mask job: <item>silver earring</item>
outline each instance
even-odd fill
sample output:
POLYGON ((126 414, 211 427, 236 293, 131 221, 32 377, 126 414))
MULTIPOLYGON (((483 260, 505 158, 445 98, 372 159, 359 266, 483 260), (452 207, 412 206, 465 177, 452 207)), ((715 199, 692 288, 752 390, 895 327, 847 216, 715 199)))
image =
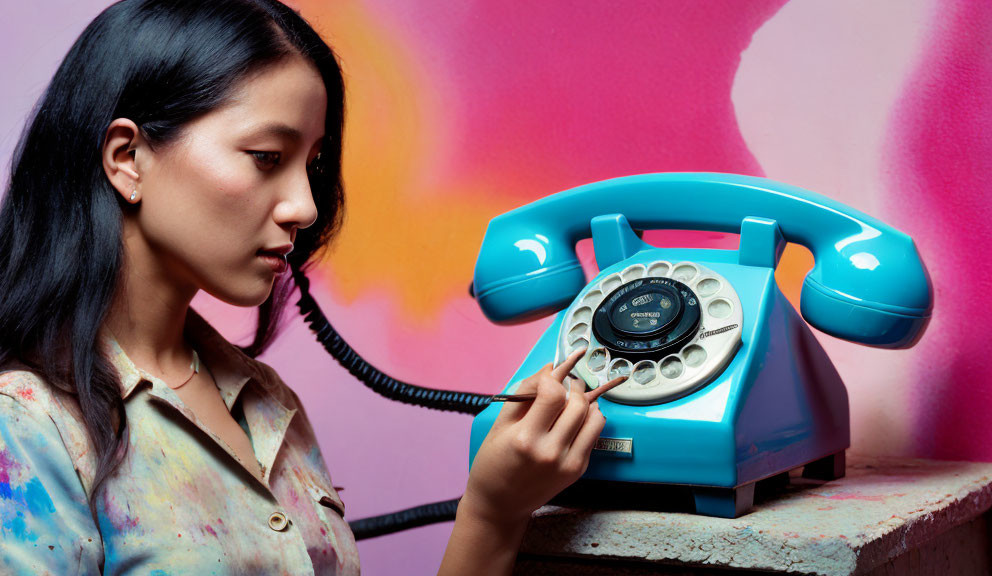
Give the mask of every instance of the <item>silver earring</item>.
POLYGON ((136 197, 136 191, 134 190, 132 190, 132 192, 130 196, 130 201, 134 201, 136 197))

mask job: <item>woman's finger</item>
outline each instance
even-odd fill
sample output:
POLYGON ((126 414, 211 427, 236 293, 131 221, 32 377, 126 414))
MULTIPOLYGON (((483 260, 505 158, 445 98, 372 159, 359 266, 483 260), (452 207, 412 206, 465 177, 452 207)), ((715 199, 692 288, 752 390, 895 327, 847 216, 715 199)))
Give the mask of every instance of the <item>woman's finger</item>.
POLYGON ((571 382, 570 394, 565 407, 552 427, 549 433, 549 440, 561 446, 563 450, 571 445, 577 433, 585 421, 589 410, 589 404, 583 393, 585 385, 584 381, 574 378, 570 378, 571 382))
POLYGON ((546 374, 538 378, 536 399, 530 403, 530 408, 520 421, 524 425, 536 435, 543 435, 550 429, 566 404, 566 395, 562 383, 546 374))
MULTIPOLYGON (((513 402, 506 402, 500 411, 499 418, 505 421, 516 421, 522 418, 526 414, 530 407, 530 402, 524 402, 517 403, 513 402)), ((513 393, 518 394, 528 394, 537 392, 539 376, 544 373, 550 373, 552 366, 550 363, 542 367, 537 374, 528 377, 521 381, 513 393)))
POLYGON ((553 369, 551 375, 559 382, 563 382, 565 376, 570 373, 578 361, 585 354, 586 348, 582 348, 575 351, 571 354, 559 365, 553 369))
MULTIPOLYGON (((573 352, 562 364, 555 368, 550 364, 545 365, 538 373, 531 377, 532 381, 527 389, 523 389, 523 385, 515 392, 519 394, 537 392, 538 396, 532 403, 521 403, 509 412, 507 418, 517 420, 527 419, 532 430, 543 434, 549 430, 562 410, 567 396, 562 380, 572 369, 584 353, 584 348, 573 352), (544 380, 554 382, 553 386, 544 380)), ((504 406, 503 411, 508 409, 504 406)))
POLYGON ((563 468, 574 472, 577 477, 585 472, 593 447, 604 427, 606 421, 599 409, 598 404, 593 403, 589 408, 587 417, 575 437, 562 463, 563 468))
POLYGON ((589 403, 595 402, 598 398, 610 390, 618 386, 627 380, 630 376, 620 376, 592 390, 585 393, 585 397, 589 403))

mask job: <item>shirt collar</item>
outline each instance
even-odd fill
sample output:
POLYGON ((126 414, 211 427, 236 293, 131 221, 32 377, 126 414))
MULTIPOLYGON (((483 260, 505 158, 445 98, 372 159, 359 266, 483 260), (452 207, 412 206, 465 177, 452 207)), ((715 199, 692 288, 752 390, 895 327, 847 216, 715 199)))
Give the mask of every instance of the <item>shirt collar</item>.
MULTIPOLYGON (((240 396, 245 396, 243 403, 245 418, 249 428, 253 451, 262 473, 260 481, 268 487, 273 464, 285 437, 286 432, 297 410, 286 406, 280 399, 286 397, 278 389, 282 382, 275 373, 231 344, 190 307, 187 316, 183 334, 199 355, 212 376, 229 411, 240 396), (249 383, 255 383, 247 393, 241 394, 249 383)), ((122 384, 122 396, 126 401, 143 381, 151 384, 150 396, 157 398, 172 406, 193 423, 217 441, 220 446, 240 463, 240 458, 231 448, 206 427, 199 419, 162 380, 136 367, 114 338, 107 334, 109 357, 119 373, 122 384)))
MULTIPOLYGON (((266 380, 256 361, 231 344, 194 310, 190 307, 187 314, 184 335, 190 344, 197 352, 203 364, 210 370, 227 408, 231 410, 240 393, 248 382, 253 380, 268 388, 266 380)), ((123 400, 127 400, 142 381, 155 382, 158 378, 135 366, 116 340, 110 333, 106 334, 111 361, 117 369, 121 379, 123 400)))

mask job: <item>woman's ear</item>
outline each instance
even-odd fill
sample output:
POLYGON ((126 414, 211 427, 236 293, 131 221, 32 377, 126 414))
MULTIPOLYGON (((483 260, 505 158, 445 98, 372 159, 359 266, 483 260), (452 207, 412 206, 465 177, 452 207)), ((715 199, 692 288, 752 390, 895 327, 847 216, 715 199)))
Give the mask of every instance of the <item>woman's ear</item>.
POLYGON ((102 159, 104 170, 111 184, 127 203, 136 204, 141 200, 139 185, 140 176, 136 166, 136 158, 139 150, 148 150, 145 146, 138 127, 133 121, 125 118, 119 118, 112 121, 107 129, 102 150, 102 159))

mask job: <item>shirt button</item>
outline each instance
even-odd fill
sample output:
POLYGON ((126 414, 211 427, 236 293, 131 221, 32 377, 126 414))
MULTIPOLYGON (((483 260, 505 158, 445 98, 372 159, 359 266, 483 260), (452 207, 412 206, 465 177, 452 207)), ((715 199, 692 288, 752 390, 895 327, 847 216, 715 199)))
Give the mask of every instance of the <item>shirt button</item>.
POLYGON ((268 518, 268 524, 271 529, 275 531, 283 531, 287 529, 289 522, 286 516, 280 512, 275 512, 268 518))

